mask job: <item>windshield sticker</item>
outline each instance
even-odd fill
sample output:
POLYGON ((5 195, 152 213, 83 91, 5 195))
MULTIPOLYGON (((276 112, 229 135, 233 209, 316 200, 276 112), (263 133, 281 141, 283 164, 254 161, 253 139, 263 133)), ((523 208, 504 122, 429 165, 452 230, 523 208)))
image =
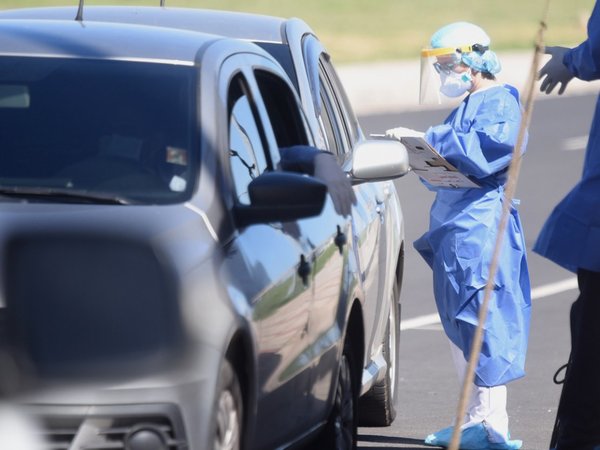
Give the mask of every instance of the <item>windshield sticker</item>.
POLYGON ((167 161, 168 163, 186 166, 188 165, 187 150, 175 147, 167 146, 167 161))

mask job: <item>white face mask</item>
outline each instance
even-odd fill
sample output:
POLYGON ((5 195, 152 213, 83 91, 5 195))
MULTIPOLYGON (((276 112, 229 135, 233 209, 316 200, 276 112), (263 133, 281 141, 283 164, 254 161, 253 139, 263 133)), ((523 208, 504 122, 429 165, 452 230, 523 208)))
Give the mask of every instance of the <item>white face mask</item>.
POLYGON ((462 95, 473 87, 473 81, 470 72, 459 73, 455 72, 445 73, 447 72, 440 72, 441 82, 440 92, 446 96, 451 97, 458 97, 462 95))

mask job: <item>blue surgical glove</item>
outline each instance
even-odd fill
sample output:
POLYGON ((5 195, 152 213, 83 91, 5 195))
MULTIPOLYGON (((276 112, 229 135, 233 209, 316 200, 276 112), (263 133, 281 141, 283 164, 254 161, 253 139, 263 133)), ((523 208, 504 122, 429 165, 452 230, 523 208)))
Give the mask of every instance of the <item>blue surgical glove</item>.
POLYGON ((540 87, 540 91, 549 95, 558 83, 562 83, 558 93, 560 96, 565 90, 567 85, 574 76, 563 63, 563 58, 566 52, 570 50, 568 47, 553 46, 555 47, 545 47, 545 53, 551 55, 551 59, 542 67, 538 74, 538 79, 543 80, 540 87))

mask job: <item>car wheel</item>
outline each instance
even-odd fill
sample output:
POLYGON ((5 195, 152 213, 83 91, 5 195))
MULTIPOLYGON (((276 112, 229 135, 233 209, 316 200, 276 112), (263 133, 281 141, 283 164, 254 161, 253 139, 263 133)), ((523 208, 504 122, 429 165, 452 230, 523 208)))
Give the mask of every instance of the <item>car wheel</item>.
POLYGON ((214 450, 239 450, 241 447, 243 408, 243 404, 240 385, 238 378, 230 362, 225 359, 219 378, 220 385, 215 416, 216 425, 215 423, 214 450))
POLYGON ((356 449, 357 437, 357 395, 358 389, 357 379, 355 375, 351 350, 350 346, 346 344, 341 359, 334 401, 331 413, 320 442, 318 448, 337 450, 352 450, 356 449))
POLYGON ((397 283, 395 283, 393 289, 389 316, 383 342, 383 355, 388 368, 383 379, 375 384, 361 399, 360 404, 360 424, 366 426, 389 426, 395 418, 396 414, 396 405, 398 386, 397 376, 396 372, 399 365, 400 318, 400 308, 398 288, 397 283))

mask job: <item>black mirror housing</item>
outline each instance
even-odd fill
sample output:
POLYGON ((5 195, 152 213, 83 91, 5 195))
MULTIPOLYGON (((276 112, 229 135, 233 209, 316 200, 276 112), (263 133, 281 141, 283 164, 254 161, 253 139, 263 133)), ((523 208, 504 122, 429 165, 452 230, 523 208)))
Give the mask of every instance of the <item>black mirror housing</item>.
POLYGON ((251 205, 239 205, 235 207, 235 213, 236 221, 239 226, 245 226, 257 223, 284 222, 310 217, 320 214, 325 204, 327 188, 323 183, 311 177, 292 172, 266 172, 255 179, 249 184, 248 188, 251 205))

